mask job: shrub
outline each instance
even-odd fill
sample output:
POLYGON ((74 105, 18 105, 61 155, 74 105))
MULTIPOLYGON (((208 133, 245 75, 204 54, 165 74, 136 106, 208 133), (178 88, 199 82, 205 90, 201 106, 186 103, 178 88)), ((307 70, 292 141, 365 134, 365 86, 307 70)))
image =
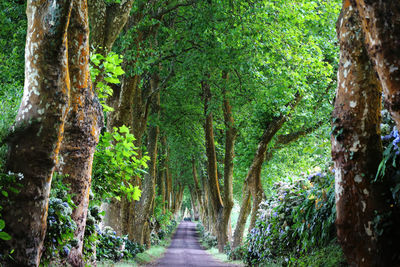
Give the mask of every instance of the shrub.
POLYGON ((212 247, 217 247, 218 241, 217 242, 217 237, 213 235, 209 232, 205 230, 204 226, 200 223, 198 223, 196 227, 200 237, 200 241, 204 248, 205 247, 207 249, 214 248, 212 247))
POLYGON ((230 245, 227 245, 225 248, 225 253, 228 257, 229 260, 244 260, 246 255, 246 251, 247 249, 245 245, 242 245, 237 247, 233 249, 231 249, 230 245))
POLYGON ((140 253, 144 251, 144 246, 138 244, 129 240, 128 240, 127 236, 123 236, 123 237, 116 235, 116 233, 112 228, 108 226, 104 228, 104 231, 98 231, 98 241, 97 248, 96 252, 97 260, 102 261, 112 261, 116 262, 125 259, 130 259, 135 258, 136 254, 140 253))
POLYGON ((48 209, 47 228, 44 244, 44 251, 41 262, 47 264, 58 259, 67 257, 72 247, 77 246, 77 240, 74 240, 74 233, 77 227, 75 222, 71 217, 72 211, 75 206, 69 194, 68 193, 68 186, 62 183, 62 176, 54 174, 50 196, 48 209))
POLYGON ((251 231, 247 238, 247 243, 248 249, 246 255, 246 260, 248 264, 259 264, 260 262, 277 259, 291 254, 295 256, 329 244, 335 237, 335 230, 334 223, 335 217, 334 194, 333 177, 332 173, 318 173, 308 177, 308 179, 301 179, 294 182, 278 182, 273 186, 277 194, 261 203, 259 211, 259 216, 254 227, 251 231))
POLYGON ((84 236, 83 253, 86 261, 89 262, 94 262, 95 260, 95 254, 97 239, 98 239, 97 232, 101 230, 100 229, 99 225, 102 219, 101 216, 105 212, 100 212, 100 207, 92 204, 90 204, 88 211, 86 222, 85 232, 84 236))

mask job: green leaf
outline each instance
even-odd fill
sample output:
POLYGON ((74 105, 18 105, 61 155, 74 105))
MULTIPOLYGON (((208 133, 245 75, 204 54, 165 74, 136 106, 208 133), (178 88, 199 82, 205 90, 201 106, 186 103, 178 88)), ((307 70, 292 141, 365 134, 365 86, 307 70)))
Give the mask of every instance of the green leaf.
POLYGON ((138 201, 140 200, 141 194, 142 191, 140 190, 138 186, 135 186, 134 189, 132 196, 132 199, 138 201))
POLYGON ((125 133, 128 134, 129 132, 129 128, 127 126, 123 125, 119 128, 119 130, 121 133, 125 133))
POLYGON ((4 232, 0 232, 0 239, 5 240, 6 241, 11 240, 11 236, 8 234, 4 232))

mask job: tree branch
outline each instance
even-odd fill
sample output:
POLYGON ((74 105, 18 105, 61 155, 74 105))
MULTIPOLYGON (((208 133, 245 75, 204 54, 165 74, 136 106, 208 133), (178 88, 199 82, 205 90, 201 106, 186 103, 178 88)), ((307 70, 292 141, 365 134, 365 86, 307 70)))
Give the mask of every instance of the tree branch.
POLYGON ((188 6, 189 6, 197 2, 196 0, 191 0, 191 1, 184 3, 178 3, 170 6, 164 9, 159 11, 159 12, 153 14, 152 17, 157 19, 161 19, 164 15, 169 13, 179 8, 179 7, 188 6))

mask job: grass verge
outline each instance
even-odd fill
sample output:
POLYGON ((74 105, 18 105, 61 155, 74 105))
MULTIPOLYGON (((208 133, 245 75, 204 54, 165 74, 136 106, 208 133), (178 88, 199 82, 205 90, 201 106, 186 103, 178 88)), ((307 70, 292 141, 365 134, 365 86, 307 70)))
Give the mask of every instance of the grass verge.
POLYGON ((223 253, 219 253, 218 249, 214 247, 207 250, 206 251, 216 259, 221 262, 232 264, 239 266, 245 266, 243 262, 239 260, 234 261, 230 261, 227 256, 227 255, 223 253))
POLYGON ((127 261, 122 261, 114 263, 115 262, 106 262, 98 263, 97 266, 100 267, 137 267, 146 265, 156 261, 157 260, 163 256, 166 250, 169 246, 171 242, 171 237, 169 238, 161 241, 159 245, 153 246, 149 249, 141 253, 137 254, 133 260, 127 261))

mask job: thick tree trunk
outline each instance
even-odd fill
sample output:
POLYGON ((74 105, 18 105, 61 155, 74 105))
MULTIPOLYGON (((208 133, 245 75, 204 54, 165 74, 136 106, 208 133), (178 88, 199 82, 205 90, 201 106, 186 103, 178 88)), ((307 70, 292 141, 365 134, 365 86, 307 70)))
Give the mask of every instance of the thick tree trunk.
POLYGON ((200 210, 199 208, 197 194, 194 188, 193 187, 189 187, 190 194, 191 198, 192 214, 192 219, 196 221, 199 220, 200 214, 200 210))
MULTIPOLYGON (((121 88, 119 92, 119 96, 113 96, 112 101, 115 102, 109 104, 114 107, 115 111, 109 114, 108 119, 107 130, 111 132, 114 127, 119 127, 123 125, 129 127, 136 140, 134 142, 135 146, 139 148, 137 157, 142 158, 141 148, 142 144, 142 138, 146 129, 148 111, 145 101, 149 92, 149 87, 143 90, 139 88, 139 84, 142 78, 141 75, 133 74, 131 75, 125 75, 121 83, 121 88)), ((106 212, 105 225, 108 225, 116 229, 120 229, 122 235, 129 234, 129 225, 135 210, 135 203, 130 201, 124 196, 119 203, 115 205, 113 201, 108 205, 108 209, 106 212), (108 216, 107 213, 112 213, 111 210, 119 209, 121 220, 116 220, 108 216)), ((140 47, 143 41, 143 35, 140 31, 136 37, 136 44, 137 58, 139 55, 140 47)), ((139 10, 132 18, 130 24, 135 25, 140 21, 141 17, 139 10)), ((131 183, 140 186, 141 182, 139 177, 132 177, 131 183)), ((135 59, 134 60, 124 61, 124 66, 136 64, 135 59)), ((122 5, 120 11, 126 10, 129 6, 122 8, 122 5)), ((100 22, 100 27, 106 27, 107 23, 103 25, 100 22)), ((130 7, 133 1, 129 1, 122 4, 130 3, 130 7)), ((109 42, 105 39, 99 38, 105 42, 109 42)), ((121 4, 113 4, 117 5, 121 4)))
MULTIPOLYGON (((252 196, 252 209, 250 221, 249 229, 253 229, 255 225, 255 222, 257 217, 258 207, 265 197, 264 192, 261 181, 261 175, 262 163, 258 166, 254 166, 256 167, 251 170, 253 170, 252 174, 253 176, 251 180, 249 182, 249 186, 250 192, 252 196)), ((262 161, 264 161, 265 156, 263 156, 262 161)))
POLYGON ((335 185, 337 218, 336 222, 338 239, 342 246, 348 262, 352 266, 398 266, 399 260, 398 248, 399 239, 395 231, 391 231, 389 226, 384 226, 385 216, 389 216, 391 224, 395 221, 391 209, 390 185, 381 180, 373 182, 375 178, 382 155, 382 147, 380 137, 381 88, 364 46, 364 36, 361 29, 361 20, 357 11, 345 0, 338 23, 338 34, 341 49, 338 76, 338 87, 333 115, 332 146, 332 155, 335 165, 335 185), (378 234, 376 230, 383 228, 383 234, 378 234), (382 221, 378 223, 376 219, 380 217, 382 221))
MULTIPOLYGON (((142 143, 142 138, 146 129, 147 118, 147 114, 146 106, 143 100, 142 90, 138 87, 138 83, 141 77, 136 75, 133 77, 127 77, 123 79, 122 86, 119 97, 117 99, 118 103, 115 110, 108 119, 109 119, 107 127, 108 131, 112 131, 112 127, 119 127, 123 125, 129 127, 136 140, 134 142, 135 146, 139 148, 137 157, 141 159, 142 155, 141 149, 142 143)), ((104 223, 121 232, 120 234, 124 235, 129 233, 129 229, 130 221, 135 209, 134 204, 125 197, 123 197, 119 203, 112 201, 108 206, 104 223), (110 217, 107 213, 112 214, 115 210, 119 210, 120 217, 119 219, 110 217)), ((140 179, 136 177, 132 177, 132 183, 140 185, 140 179)))
POLYGON ((89 193, 91 185, 91 177, 93 156, 103 122, 102 111, 99 103, 92 87, 89 71, 89 34, 88 13, 86 1, 85 0, 76 1, 72 9, 71 18, 68 31, 68 60, 71 66, 69 70, 71 82, 71 105, 65 125, 65 131, 60 153, 63 159, 62 172, 66 176, 62 182, 70 185, 70 193, 76 206, 72 214, 72 219, 76 222, 77 226, 75 233, 75 237, 78 241, 77 246, 73 247, 68 257, 68 262, 74 266, 84 266, 82 255, 83 241, 86 223, 87 212, 89 203, 89 193))
POLYGON ((157 180, 158 194, 161 198, 161 202, 162 214, 165 214, 166 210, 165 208, 166 194, 166 187, 165 160, 165 147, 162 140, 165 138, 163 137, 159 137, 161 145, 159 147, 159 152, 157 152, 161 155, 160 159, 161 158, 157 165, 157 180))
POLYGON ((167 151, 167 163, 166 168, 167 194, 167 208, 172 211, 173 207, 173 197, 172 182, 172 178, 171 173, 169 169, 169 148, 167 151))
MULTIPOLYGON (((110 52, 114 42, 127 22, 129 17, 131 8, 134 0, 123 1, 120 3, 107 3, 104 1, 88 0, 90 22, 92 30, 91 37, 91 43, 97 52, 105 56, 110 52)), ((114 127, 119 127, 124 125, 132 129, 133 97, 132 93, 135 89, 140 78, 138 75, 131 78, 129 77, 123 81, 122 89, 118 90, 114 90, 114 95, 109 100, 109 105, 113 107, 117 111, 108 114, 108 118, 107 131, 112 132, 114 127)), ((113 198, 110 203, 103 204, 106 214, 103 221, 105 225, 111 226, 119 235, 128 234, 127 226, 129 218, 129 208, 130 202, 124 197, 121 202, 113 198)), ((100 74, 95 83, 103 79, 100 74)))
POLYGON ((173 203, 172 212, 175 220, 177 220, 179 216, 180 209, 182 204, 183 195, 184 187, 182 184, 178 183, 176 192, 174 194, 173 199, 173 203))
MULTIPOLYGON (((272 139, 290 117, 290 112, 287 116, 282 114, 274 120, 268 124, 263 134, 259 143, 252 163, 247 174, 245 181, 247 185, 253 199, 253 205, 251 217, 250 225, 249 229, 252 229, 254 226, 259 205, 264 197, 264 192, 262 187, 261 178, 261 173, 262 165, 265 159, 268 146, 272 139)), ((296 107, 302 98, 302 97, 299 93, 295 94, 295 98, 286 105, 292 112, 296 107)), ((243 205, 242 204, 240 213, 247 214, 242 209, 247 209, 247 205, 243 205)), ((242 237, 235 237, 238 239, 242 239, 242 237)))
POLYGON ((220 192, 218 178, 217 162, 215 149, 213 127, 213 116, 212 112, 209 108, 210 103, 211 99, 211 93, 209 84, 205 80, 201 84, 203 89, 204 101, 205 127, 204 125, 205 134, 207 162, 208 181, 210 202, 212 208, 213 228, 218 235, 218 240, 225 238, 220 233, 220 227, 218 226, 222 224, 223 203, 220 192))
POLYGON ((245 228, 246 222, 251 210, 251 194, 248 188, 247 184, 245 184, 243 191, 243 199, 242 197, 241 207, 238 219, 234 233, 233 237, 232 248, 232 249, 237 247, 241 245, 245 228))
MULTIPOLYGON (((157 145, 159 133, 159 125, 150 125, 148 129, 148 144, 147 146, 150 159, 148 172, 144 177, 142 185, 142 195, 139 201, 135 203, 135 211, 129 225, 129 238, 143 245, 144 240, 150 240, 150 236, 146 237, 143 235, 151 233, 144 230, 148 227, 149 219, 151 215, 151 205, 155 195, 156 172, 157 160, 157 145)), ((157 92, 151 99, 151 111, 156 120, 153 120, 158 122, 160 106, 160 96, 157 92)), ((158 74, 153 74, 150 82, 152 91, 153 93, 158 89, 159 83, 159 79, 158 74)))
POLYGON ((396 124, 398 129, 400 129, 400 46, 400 23, 399 19, 400 15, 400 2, 395 0, 380 1, 362 0, 353 0, 352 4, 360 13, 365 38, 365 42, 368 53, 378 74, 385 98, 385 106, 387 106, 396 124))
POLYGON ((96 52, 105 55, 109 53, 116 39, 127 22, 134 0, 122 1, 119 3, 107 3, 106 1, 92 0, 88 0, 90 23, 92 31, 91 36, 91 43, 96 50, 96 52))
POLYGON ((203 208, 204 214, 203 212, 202 222, 206 230, 207 229, 209 232, 211 227, 210 226, 211 220, 209 200, 208 195, 209 195, 208 184, 206 181, 206 176, 205 178, 203 174, 202 177, 202 184, 203 188, 202 193, 202 200, 203 208))
POLYGON ((198 216, 197 220, 201 218, 202 218, 203 208, 202 197, 202 193, 199 184, 197 172, 196 167, 196 163, 194 157, 192 157, 192 171, 194 182, 194 186, 193 191, 195 199, 193 200, 192 201, 198 205, 198 216))
MULTIPOLYGON (((224 121, 226 129, 225 146, 224 173, 224 204, 223 211, 219 215, 219 227, 218 246, 219 252, 223 252, 225 246, 229 240, 229 235, 230 217, 233 206, 233 189, 232 185, 233 177, 233 167, 234 149, 234 145, 237 135, 237 131, 234 125, 234 121, 232 113, 232 109, 229 100, 224 89, 224 101, 223 105, 224 117, 224 121)), ((228 77, 226 73, 222 76, 226 81, 228 77)))
POLYGON ((59 1, 54 5, 50 2, 39 2, 29 0, 27 4, 28 25, 25 54, 25 81, 24 94, 12 132, 7 141, 9 149, 6 167, 8 171, 23 174, 23 179, 17 182, 22 184, 19 194, 10 193, 7 202, 3 202, 2 218, 6 223, 5 231, 13 237, 10 241, 1 241, 1 248, 3 255, 13 250, 12 258, 7 258, 10 262, 3 262, 3 266, 38 266, 43 249, 43 242, 46 230, 47 208, 52 176, 58 157, 59 149, 62 141, 64 125, 69 106, 70 84, 68 54, 68 39, 67 34, 73 1, 59 1))
POLYGON ((165 156, 165 158, 163 161, 162 180, 163 178, 163 188, 162 192, 163 198, 163 212, 164 214, 169 207, 169 193, 168 180, 169 152, 169 148, 168 148, 166 136, 161 137, 161 144, 163 148, 165 156))

